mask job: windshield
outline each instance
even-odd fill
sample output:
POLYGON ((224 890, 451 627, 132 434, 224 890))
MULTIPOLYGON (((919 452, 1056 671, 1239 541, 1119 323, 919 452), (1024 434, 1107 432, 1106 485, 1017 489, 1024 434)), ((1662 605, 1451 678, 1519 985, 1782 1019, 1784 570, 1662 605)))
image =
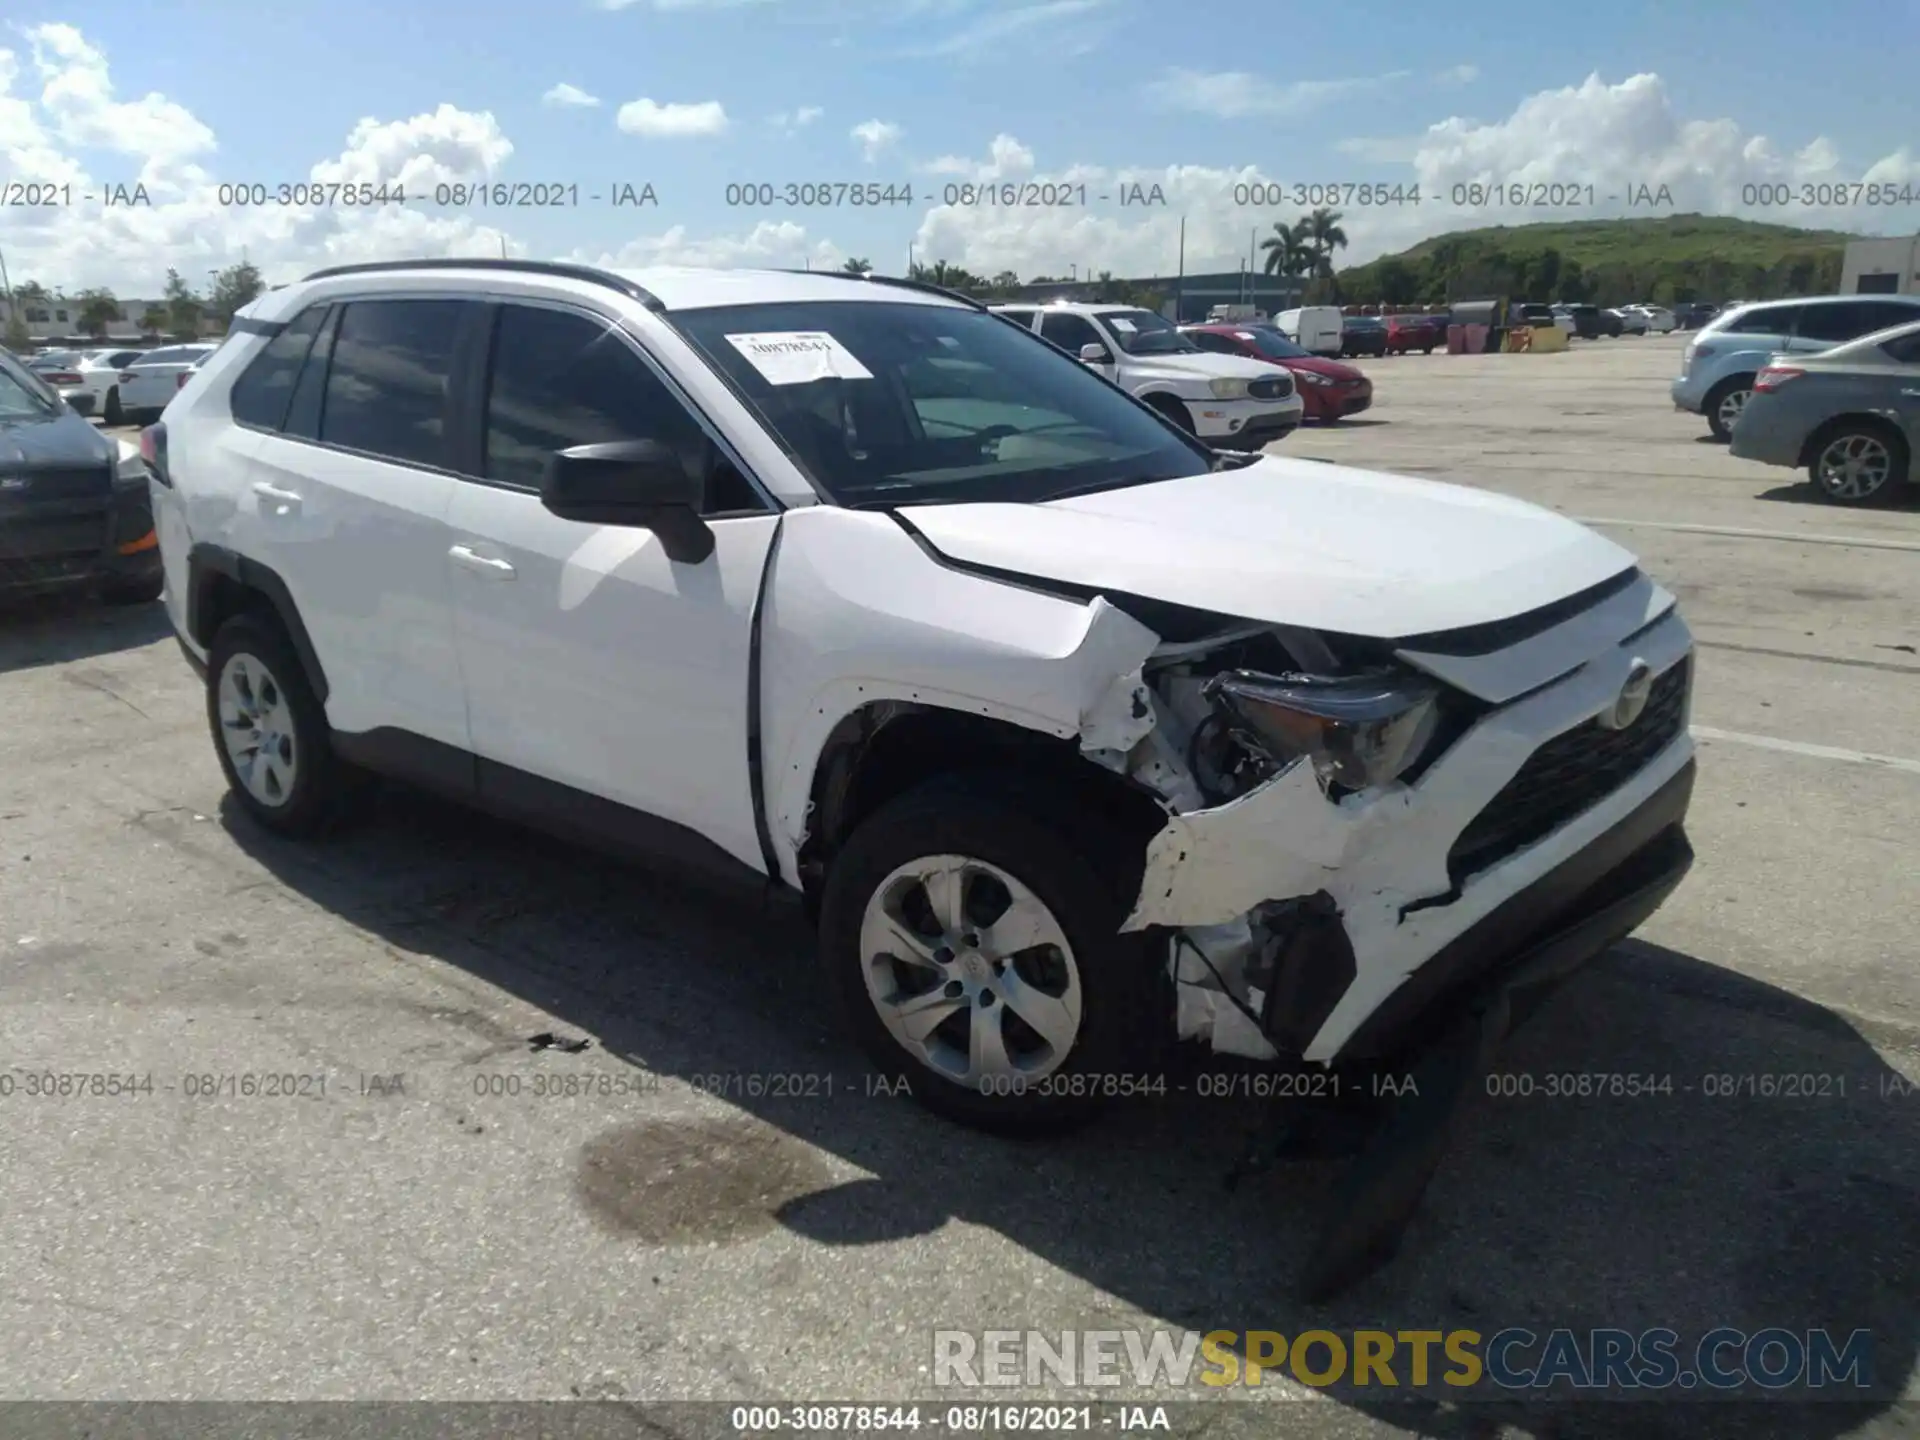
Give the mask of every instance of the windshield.
POLYGON ((60 402, 57 396, 10 355, 0 355, 0 423, 45 419, 58 412, 60 402))
POLYGON ((1204 474, 1213 467, 1210 455, 1090 369, 1047 343, 984 311, 913 303, 837 301, 703 309, 675 313, 675 324, 760 415, 766 425, 834 503, 869 506, 959 501, 1031 502, 1077 492, 1204 474))
POLYGON ((1199 353, 1200 349, 1170 321, 1154 312, 1141 308, 1100 312, 1097 317, 1113 335, 1115 340, 1126 353, 1138 356, 1191 353, 1199 353))
POLYGON ((1274 359, 1310 358, 1311 353, 1288 338, 1276 329, 1255 327, 1234 332, 1241 338, 1248 340, 1261 355, 1274 359))

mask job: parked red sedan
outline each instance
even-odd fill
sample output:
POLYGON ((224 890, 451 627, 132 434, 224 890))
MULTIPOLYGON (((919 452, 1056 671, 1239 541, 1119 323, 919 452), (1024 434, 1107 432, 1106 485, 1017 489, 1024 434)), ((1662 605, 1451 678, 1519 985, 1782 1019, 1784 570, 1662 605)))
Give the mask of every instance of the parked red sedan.
POLYGON ((1388 317, 1387 351, 1391 354, 1404 354, 1416 350, 1429 354, 1437 347, 1444 346, 1446 338, 1444 331, 1431 316, 1407 314, 1388 317))
POLYGON ((1268 361, 1289 369, 1303 402, 1303 420, 1331 422, 1369 409, 1373 398, 1372 383, 1361 370, 1349 364, 1315 356, 1269 325, 1257 324, 1216 323, 1182 326, 1180 330, 1205 351, 1239 355, 1268 361))

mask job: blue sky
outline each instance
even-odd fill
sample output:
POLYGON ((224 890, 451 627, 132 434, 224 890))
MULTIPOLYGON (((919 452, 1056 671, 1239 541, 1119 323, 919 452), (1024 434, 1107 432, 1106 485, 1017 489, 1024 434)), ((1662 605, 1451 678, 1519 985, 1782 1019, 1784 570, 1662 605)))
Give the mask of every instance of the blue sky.
POLYGON ((0 181, 150 185, 151 213, 102 215, 77 198, 66 214, 0 209, 0 240, 12 270, 145 292, 170 262, 192 276, 245 253, 277 278, 319 260, 428 253, 567 255, 614 262, 827 263, 855 254, 894 270, 914 251, 981 270, 1154 269, 1173 263, 1179 215, 1187 215, 1189 264, 1234 263, 1254 230, 1299 210, 1234 204, 1235 184, 1422 184, 1424 203, 1344 204, 1352 261, 1466 225, 1611 213, 1628 187, 1666 185, 1676 207, 1881 231, 1920 229, 1920 206, 1745 204, 1755 185, 1827 186, 1871 180, 1920 189, 1917 0, 1843 0, 1818 6, 1726 0, 1557 7, 1512 3, 1299 5, 1228 0, 1198 8, 1121 0, 558 0, 538 6, 204 1, 171 10, 101 0, 81 11, 19 11, 0 39, 0 181), (245 213, 218 203, 219 183, 407 177, 417 197, 404 216, 295 210, 245 213), (945 186, 988 178, 1162 186, 1160 210, 944 208, 945 186), (911 184, 917 203, 883 210, 727 206, 728 182, 911 184), (580 185, 578 208, 441 211, 424 202, 437 181, 486 179, 580 185), (1451 206, 1454 187, 1522 180, 1583 204, 1451 206), (621 181, 655 186, 658 209, 618 209, 585 197, 621 181))

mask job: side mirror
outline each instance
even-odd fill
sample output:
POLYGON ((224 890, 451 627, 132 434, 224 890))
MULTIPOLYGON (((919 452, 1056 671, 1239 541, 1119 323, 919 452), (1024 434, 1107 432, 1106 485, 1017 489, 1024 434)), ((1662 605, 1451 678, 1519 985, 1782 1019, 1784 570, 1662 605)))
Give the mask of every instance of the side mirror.
POLYGON ((1079 354, 1083 362, 1094 364, 1107 364, 1112 363, 1112 356, 1105 346, 1093 342, 1089 342, 1081 347, 1079 354))
POLYGON ((672 451, 656 441, 644 440, 575 446, 550 456, 539 495, 545 508, 558 517, 587 523, 646 529, 658 535, 668 558, 679 563, 701 563, 713 553, 715 537, 699 513, 705 497, 703 478, 690 475, 672 451))

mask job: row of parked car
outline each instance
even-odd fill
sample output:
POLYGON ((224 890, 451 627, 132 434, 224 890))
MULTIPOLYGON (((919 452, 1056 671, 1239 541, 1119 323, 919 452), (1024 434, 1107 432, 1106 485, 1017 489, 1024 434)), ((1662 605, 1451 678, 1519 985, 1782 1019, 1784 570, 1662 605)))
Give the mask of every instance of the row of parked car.
POLYGON ((1819 496, 1835 504, 1854 505, 1884 503, 1920 481, 1920 296, 1846 295, 1750 304, 1715 317, 1683 351, 1680 374, 1671 382, 1670 395, 1677 409, 1704 416, 1714 437, 1727 441, 1737 457, 1806 471, 1819 496))
POLYGON ((216 347, 212 342, 166 346, 158 348, 43 349, 23 360, 27 367, 60 393, 71 409, 83 416, 99 416, 108 424, 139 423, 157 416, 191 373, 216 347))

